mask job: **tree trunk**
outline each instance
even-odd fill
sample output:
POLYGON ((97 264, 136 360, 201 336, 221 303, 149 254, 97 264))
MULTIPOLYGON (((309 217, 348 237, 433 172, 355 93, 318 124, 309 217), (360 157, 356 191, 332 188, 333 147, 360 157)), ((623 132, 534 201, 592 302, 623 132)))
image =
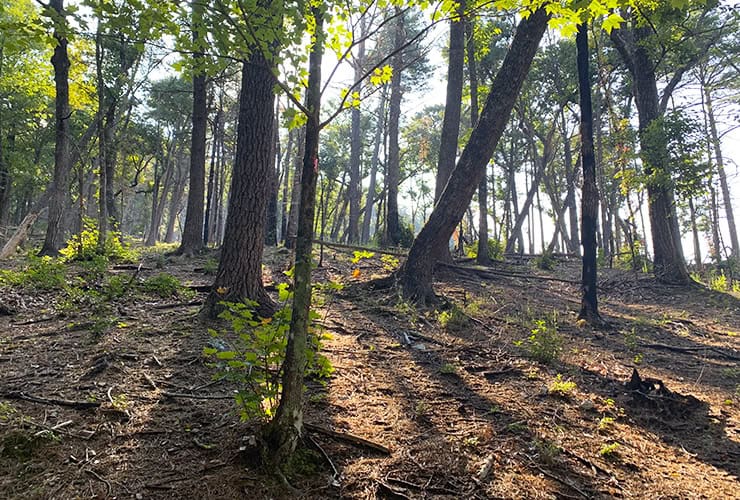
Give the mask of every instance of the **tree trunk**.
POLYGON ((193 78, 193 101, 189 185, 186 214, 181 245, 176 253, 191 256, 203 250, 204 246, 203 230, 204 224, 205 168, 206 156, 206 135, 208 110, 207 99, 207 80, 203 67, 204 55, 202 51, 205 42, 202 23, 204 4, 201 0, 192 0, 191 4, 193 27, 193 41, 196 47, 193 56, 194 73, 193 78))
POLYGON ((398 246, 400 242, 400 224, 398 206, 398 192, 400 180, 400 159, 399 132, 400 110, 402 94, 401 79, 404 62, 401 48, 405 41, 405 27, 401 8, 396 6, 395 48, 398 52, 394 55, 392 64, 393 70, 389 108, 388 129, 388 150, 386 183, 387 201, 387 211, 384 243, 388 246, 398 246))
POLYGON ((302 183, 301 179, 302 169, 302 161, 305 151, 305 139, 306 129, 304 125, 300 130, 298 134, 298 151, 294 158, 295 159, 293 168, 294 172, 290 208, 288 217, 287 234, 285 242, 286 249, 295 249, 298 220, 299 206, 301 195, 301 189, 302 183))
MULTIPOLYGON (((479 212, 478 231, 478 244, 476 260, 478 264, 485 265, 490 264, 488 228, 488 175, 485 173, 478 187, 478 208, 479 212)), ((468 72, 470 88, 470 122, 471 128, 476 126, 478 119, 478 84, 474 34, 474 23, 472 19, 466 21, 467 38, 466 47, 466 52, 468 64, 468 72)))
POLYGON ((377 114, 378 118, 376 129, 373 152, 370 165, 370 175, 363 220, 361 241, 364 245, 370 241, 370 230, 376 194, 377 173, 380 147, 383 136, 383 131, 385 124, 385 103, 387 99, 387 85, 384 85, 380 95, 377 114))
POLYGON ((693 201, 693 197, 689 197, 688 202, 690 213, 690 217, 692 233, 692 239, 694 251, 694 260, 697 272, 701 272, 703 267, 702 260, 700 242, 698 227, 696 221, 696 215, 693 201))
POLYGON ((206 204, 204 216, 204 222, 203 239, 206 246, 212 241, 214 221, 214 207, 216 183, 216 173, 218 162, 219 145, 223 112, 222 104, 220 101, 219 108, 214 118, 213 129, 211 144, 211 158, 207 184, 206 200, 206 204))
POLYGON ((714 150, 714 154, 722 192, 727 222, 731 243, 731 257, 740 261, 740 245, 734 215, 730 191, 724 166, 724 162, 721 149, 721 143, 717 129, 710 89, 706 87, 703 87, 705 98, 707 116, 710 126, 711 140, 714 150))
POLYGON ((309 113, 306 125, 306 139, 302 173, 300 209, 296 245, 293 306, 290 329, 288 336, 283 370, 281 399, 274 418, 263 430, 262 438, 264 445, 263 457, 269 469, 278 470, 286 463, 297 446, 303 427, 303 411, 302 407, 308 338, 309 315, 311 304, 311 290, 312 248, 316 190, 319 167, 320 102, 321 96, 321 70, 324 11, 323 4, 314 5, 310 8, 315 21, 315 38, 319 41, 313 44, 309 57, 309 71, 306 104, 309 113))
MULTIPOLYGON (((49 200, 48 223, 44 242, 39 255, 56 256, 64 243, 65 229, 62 224, 68 188, 68 180, 71 168, 70 142, 69 74, 70 62, 67 51, 68 42, 63 28, 55 28, 54 37, 56 44, 51 61, 54 69, 55 91, 55 133, 54 170, 53 183, 49 200)), ((64 10, 64 0, 49 0, 48 7, 54 11, 53 17, 59 17, 55 22, 66 26, 66 14, 64 10)))
POLYGON ((432 284, 436 256, 431 252, 448 241, 456 225, 461 219, 481 179, 485 173, 485 168, 505 128, 520 90, 547 25, 549 16, 540 8, 526 19, 521 21, 505 58, 493 82, 477 126, 473 130, 470 138, 433 212, 412 245, 407 260, 398 272, 403 295, 409 300, 426 301, 435 299, 432 284))
POLYGON ((264 180, 268 178, 272 165, 274 114, 274 79, 271 66, 260 51, 255 51, 248 62, 243 63, 240 99, 236 157, 232 177, 226 226, 219 267, 212 289, 202 311, 207 316, 213 318, 223 309, 217 304, 221 301, 239 302, 248 299, 258 302, 261 314, 266 317, 274 313, 275 305, 264 289, 262 281, 262 261, 268 192, 269 186, 264 180))
MULTIPOLYGON (((264 241, 265 245, 270 246, 277 246, 278 210, 278 194, 279 188, 278 167, 279 135, 277 126, 273 126, 273 135, 271 145, 270 167, 267 174, 268 194, 265 222, 264 241)), ((279 113, 276 108, 273 113, 279 113)))
MULTIPOLYGON (((348 191, 349 207, 348 236, 348 243, 355 244, 360 241, 360 227, 359 223, 361 195, 361 166, 362 144, 361 115, 359 107, 354 107, 351 112, 351 141, 349 181, 348 191)), ((355 82, 359 81, 363 75, 365 60, 365 17, 360 18, 360 39, 357 56, 353 62, 354 68, 355 82)), ((360 92, 362 87, 358 86, 356 91, 360 92)))
POLYGON ((183 170, 181 154, 179 151, 175 161, 176 163, 177 177, 173 186, 169 205, 168 216, 164 240, 167 243, 173 243, 175 240, 175 227, 179 215, 182 209, 182 200, 184 193, 187 180, 186 174, 183 170))
POLYGON ((583 252, 582 262, 581 297, 581 307, 578 318, 583 319, 594 325, 602 325, 603 321, 598 311, 597 292, 597 252, 596 229, 598 214, 598 192, 596 184, 596 170, 593 140, 593 116, 591 94, 591 78, 589 64, 588 33, 588 23, 580 23, 576 37, 580 116, 581 160, 583 169, 582 206, 582 219, 581 228, 583 252))
POLYGON ((654 272, 657 279, 662 282, 674 284, 688 284, 692 282, 685 263, 674 205, 674 195, 668 167, 669 158, 665 136, 659 121, 661 117, 655 71, 655 65, 650 54, 650 40, 652 32, 651 27, 642 25, 629 29, 625 27, 612 31, 611 37, 632 75, 634 96, 638 114, 641 155, 647 181, 648 204, 653 246, 654 272))

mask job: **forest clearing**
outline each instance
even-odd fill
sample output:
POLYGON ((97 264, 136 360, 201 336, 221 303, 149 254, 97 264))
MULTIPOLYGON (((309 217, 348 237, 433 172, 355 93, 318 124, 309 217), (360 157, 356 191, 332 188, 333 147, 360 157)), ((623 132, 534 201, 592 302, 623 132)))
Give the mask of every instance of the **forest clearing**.
MULTIPOLYGON (((599 281, 602 311, 610 326, 600 330, 576 323, 578 261, 559 259, 553 271, 540 271, 527 260, 483 268, 462 262, 441 272, 435 286, 457 310, 445 321, 442 309, 416 309, 392 293, 367 289, 369 279, 385 275, 392 260, 377 254, 353 264, 351 251, 327 248, 323 265, 314 271, 317 284, 336 281, 345 287, 322 299, 317 324, 331 337, 322 348, 335 370, 324 384, 309 380, 305 411, 307 454, 288 478, 295 492, 264 473, 248 442, 257 430, 240 422, 233 401, 234 384, 217 379, 202 351, 211 337, 196 315, 204 294, 195 291, 212 278, 203 273, 213 255, 192 260, 150 256, 139 266, 122 266, 87 282, 89 290, 103 290, 110 279, 135 277, 136 284, 95 316, 88 310, 59 310, 65 294, 57 288, 35 296, 24 289, 3 287, 3 302, 15 312, 0 318, 0 365, 3 375, 0 406, 0 498, 736 498, 740 464, 740 297, 698 287, 687 290, 661 285, 647 275, 606 269, 599 281), (551 362, 533 360, 526 342, 540 319, 552 330, 551 362), (642 377, 661 380, 668 392, 656 390, 641 397, 626 387, 634 367, 642 377), (141 285, 164 272, 175 277, 184 288, 145 292, 141 285)), ((288 251, 269 251, 264 277, 270 289, 290 265, 288 251)), ((85 271, 72 267, 65 272, 85 277, 85 271)))

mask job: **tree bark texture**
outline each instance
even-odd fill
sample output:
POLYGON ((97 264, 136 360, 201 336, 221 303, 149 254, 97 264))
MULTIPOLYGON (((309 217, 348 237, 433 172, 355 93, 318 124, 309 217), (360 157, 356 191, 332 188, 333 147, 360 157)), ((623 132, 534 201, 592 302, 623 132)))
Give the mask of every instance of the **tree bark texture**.
POLYGON ((236 156, 231 181, 231 186, 221 258, 213 287, 204 306, 204 314, 215 318, 222 308, 217 305, 221 301, 239 302, 247 298, 260 303, 260 313, 266 316, 271 315, 275 307, 271 299, 264 290, 262 279, 262 261, 267 203, 269 184, 265 180, 269 177, 272 164, 272 142, 274 122, 274 79, 270 66, 261 53, 256 51, 243 65, 240 98, 236 156))
POLYGON ((400 159, 399 132, 400 110, 402 94, 401 80, 404 62, 401 48, 405 41, 405 29, 403 17, 400 7, 396 7, 395 48, 398 52, 393 58, 392 66, 393 70, 389 107, 388 130, 388 150, 386 183, 387 199, 387 210, 384 244, 397 247, 400 243, 400 219, 398 207, 398 192, 400 180, 400 159))
POLYGON ((591 93, 591 80, 589 62, 588 35, 588 23, 580 23, 576 37, 580 116, 581 161, 583 169, 582 206, 581 229, 583 252, 582 260, 581 299, 581 307, 578 318, 586 320, 595 325, 601 325, 603 321, 598 313, 597 290, 597 252, 596 229, 598 217, 598 192, 596 182, 596 170, 593 137, 593 117, 591 93))
POLYGON ((39 255, 57 256, 64 242, 65 229, 63 225, 64 211, 67 195, 69 174, 71 169, 70 140, 69 75, 70 62, 67 51, 68 42, 64 31, 66 24, 64 8, 64 0, 49 0, 49 9, 54 10, 55 24, 54 36, 56 43, 51 61, 54 69, 55 91, 55 142, 53 183, 49 200, 48 223, 44 242, 39 255))
MULTIPOLYGON (((351 112, 350 170, 348 191, 349 205, 348 241, 351 245, 360 242, 360 227, 361 177, 362 135, 360 108, 355 106, 351 112)), ((365 55, 365 21, 364 17, 360 20, 361 26, 360 34, 361 40, 358 46, 357 56, 354 61, 355 81, 361 80, 363 74, 365 55)), ((356 90, 360 91, 361 87, 356 90)))
POLYGON ((202 20, 204 5, 200 0, 191 1, 193 24, 193 40, 197 47, 193 55, 194 72, 193 79, 193 102, 189 184, 186 214, 181 245, 177 253, 191 256, 204 248, 203 228, 204 222, 205 173, 206 153, 206 137, 208 108, 207 101, 207 80, 205 72, 202 68, 204 57, 200 47, 203 43, 202 20))
POLYGON ((284 465, 297 446, 303 427, 303 396, 311 296, 312 242, 313 244, 316 190, 319 168, 320 103, 321 97, 321 73, 324 5, 310 7, 316 24, 316 39, 309 56, 309 71, 306 106, 309 113, 306 125, 305 148, 303 163, 294 274, 294 288, 293 307, 284 363, 283 364, 282 393, 279 405, 274 418, 263 431, 262 439, 265 445, 263 456, 269 468, 277 470, 284 465))
POLYGON ((408 258, 398 273, 403 295, 410 300, 427 302, 434 299, 432 284, 433 274, 436 258, 432 251, 448 241, 456 225, 462 218, 483 175, 487 164, 504 130, 547 25, 549 17, 543 9, 539 9, 527 18, 521 21, 505 58, 495 78, 478 122, 433 212, 412 245, 408 258))

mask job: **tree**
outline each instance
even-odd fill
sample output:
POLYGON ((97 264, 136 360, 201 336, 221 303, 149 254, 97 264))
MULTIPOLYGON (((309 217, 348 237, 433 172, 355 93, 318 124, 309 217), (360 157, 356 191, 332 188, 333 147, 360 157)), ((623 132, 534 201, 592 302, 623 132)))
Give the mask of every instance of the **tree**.
MULTIPOLYGON (((458 5, 456 15, 450 19, 447 85, 445 107, 438 161, 435 189, 435 204, 439 200, 454 167, 457 154, 462 105, 462 97, 465 54, 465 23, 463 17, 466 2, 462 1, 458 5)), ((434 250, 440 259, 450 259, 448 243, 444 241, 434 250)))
POLYGON ((201 0, 192 0, 191 5, 193 33, 193 42, 195 49, 193 53, 193 94, 192 133, 190 159, 189 185, 186 216, 183 230, 182 241, 177 253, 187 255, 192 255, 202 250, 204 246, 203 228, 204 224, 205 168, 206 154, 206 137, 208 108, 207 103, 207 78, 204 66, 204 52, 206 43, 203 22, 203 11, 207 5, 201 0))
MULTIPOLYGON (((653 271, 660 281, 675 284, 688 284, 692 282, 684 259, 678 222, 675 209, 674 190, 665 135, 660 118, 664 113, 672 92, 679 83, 685 72, 698 62, 700 53, 713 43, 711 37, 688 58, 675 68, 662 96, 658 92, 656 70, 661 56, 650 47, 658 41, 654 23, 637 12, 630 12, 624 25, 611 32, 611 39, 625 64, 632 79, 632 87, 638 114, 641 157, 646 181, 649 215, 653 244, 653 271)), ((684 12, 667 8, 655 13, 656 17, 665 16, 667 25, 676 21, 671 16, 683 18, 680 28, 692 23, 691 12, 685 17, 684 12)), ((674 37, 678 33, 673 32, 669 36, 674 37)))
POLYGON ((603 321, 598 313, 597 290, 597 251, 596 230, 598 214, 598 192, 596 182, 596 169, 593 142, 593 115, 591 97, 591 82, 589 62, 588 35, 588 23, 584 22, 579 25, 576 38, 578 79, 579 85, 580 109, 580 117, 581 162, 583 167, 582 210, 581 232, 583 248, 581 289, 582 293, 581 308, 578 317, 586 320, 595 325, 602 325, 603 321))
POLYGON ((407 299, 423 302, 434 300, 432 278, 437 256, 432 252, 450 239, 456 225, 461 219, 483 175, 497 143, 503 132, 548 22, 549 16, 543 9, 539 9, 520 22, 509 50, 495 78, 478 122, 430 218, 414 241, 406 261, 397 274, 403 294, 407 299))
POLYGON ((65 229, 63 223, 66 196, 71 168, 70 143, 69 71, 70 63, 67 51, 68 40, 67 35, 68 29, 64 7, 64 0, 50 0, 45 9, 46 14, 50 19, 54 27, 53 34, 56 44, 51 61, 54 69, 55 93, 55 142, 53 183, 49 200, 48 223, 44 242, 39 255, 56 256, 63 245, 65 229))

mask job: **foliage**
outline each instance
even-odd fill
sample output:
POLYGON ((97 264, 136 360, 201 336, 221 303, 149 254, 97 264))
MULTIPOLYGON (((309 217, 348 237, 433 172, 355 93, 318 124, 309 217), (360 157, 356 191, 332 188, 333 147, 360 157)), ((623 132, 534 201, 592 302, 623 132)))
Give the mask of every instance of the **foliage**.
POLYGON ((400 260, 392 255, 383 254, 380 259, 383 266, 384 270, 391 272, 395 270, 400 264, 400 260))
POLYGON ((438 316, 438 320, 441 326, 447 330, 455 332, 463 330, 469 326, 470 320, 466 313, 461 308, 455 304, 452 304, 451 308, 445 311, 440 312, 438 316))
MULTIPOLYGON (((286 347, 292 312, 289 304, 292 294, 287 291, 287 285, 280 285, 279 292, 283 305, 272 317, 266 318, 259 317, 255 311, 258 303, 250 301, 242 303, 223 302, 226 309, 219 316, 228 322, 232 331, 239 337, 230 345, 225 344, 229 333, 209 330, 214 339, 210 346, 204 348, 204 355, 215 361, 214 366, 218 368, 217 377, 236 382, 239 388, 235 399, 243 420, 269 420, 278 406, 282 390, 281 381, 286 347)), ((322 378, 330 376, 333 370, 328 359, 320 353, 321 341, 328 337, 312 326, 309 330, 309 344, 306 351, 307 359, 307 374, 322 378)), ((314 322, 319 316, 313 311, 309 318, 314 322)))
POLYGON ((616 441, 612 443, 606 443, 601 447, 599 451, 599 455, 605 458, 616 458, 618 450, 620 446, 616 441))
POLYGON ((553 381, 548 387, 548 394, 563 397, 567 397, 575 390, 577 386, 575 382, 568 380, 563 380, 561 373, 557 375, 553 381))
POLYGON ((351 261, 354 265, 360 262, 361 261, 359 260, 372 258, 375 254, 371 251, 354 251, 354 255, 351 261))
POLYGON ((535 266, 539 269, 549 271, 553 270, 557 264, 557 262, 553 255, 553 253, 548 251, 544 251, 542 255, 537 256, 534 260, 535 266))
POLYGON ((96 221, 86 218, 83 222, 84 228, 79 235, 74 236, 68 240, 66 247, 60 250, 61 256, 67 261, 89 261, 94 259, 99 256, 103 256, 112 260, 127 261, 132 261, 136 259, 137 255, 128 244, 124 242, 121 233, 117 231, 107 231, 105 244, 101 247, 99 243, 100 235, 98 230, 96 221))
POLYGON ((528 338, 514 343, 516 345, 525 349, 529 357, 537 361, 545 364, 550 363, 558 358, 562 350, 563 339, 558 331, 557 314, 554 312, 544 319, 535 319, 528 338))
POLYGON ((143 281, 139 286, 142 291, 152 294, 157 295, 162 298, 167 298, 184 294, 185 289, 176 277, 167 273, 160 273, 143 281))
POLYGON ((64 288, 66 284, 66 268, 62 261, 48 257, 39 257, 32 253, 27 256, 27 262, 21 271, 5 270, 0 270, 0 285, 17 286, 33 290, 42 290, 46 291, 64 288))
MULTIPOLYGON (((488 257, 493 260, 503 260, 505 249, 505 242, 489 238, 487 241, 488 245, 488 257)), ((477 258, 478 248, 478 241, 476 240, 469 244, 465 244, 465 252, 467 256, 474 259, 477 258)))

